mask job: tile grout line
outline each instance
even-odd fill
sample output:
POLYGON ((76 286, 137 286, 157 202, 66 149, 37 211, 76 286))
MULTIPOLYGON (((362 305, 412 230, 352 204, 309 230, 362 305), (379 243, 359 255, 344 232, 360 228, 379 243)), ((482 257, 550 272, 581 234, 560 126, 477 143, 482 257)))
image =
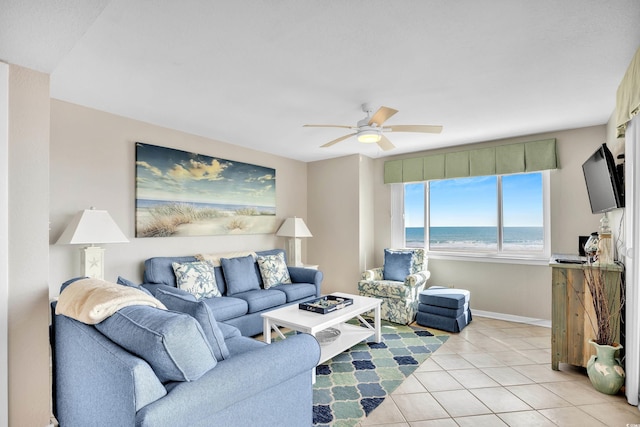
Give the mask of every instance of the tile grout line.
MULTIPOLYGON (((562 417, 576 410, 583 415, 581 423, 605 423, 591 414, 586 410, 594 405, 612 405, 620 412, 615 406, 626 402, 623 396, 605 397, 594 394, 584 385, 589 383, 584 370, 567 365, 559 371, 552 371, 550 366, 550 331, 543 327, 519 324, 513 325, 506 321, 483 322, 480 318, 476 318, 463 332, 451 335, 447 341, 438 351, 423 363, 434 363, 438 369, 417 370, 412 374, 425 392, 413 391, 401 394, 422 394, 430 396, 449 417, 435 420, 450 420, 457 425, 456 419, 467 418, 481 415, 470 415, 456 418, 436 399, 426 385, 419 380, 416 374, 434 372, 444 372, 451 376, 462 388, 456 390, 464 390, 481 403, 490 413, 485 415, 493 416, 506 425, 522 425, 522 420, 529 416, 549 425, 571 425, 572 421, 565 421, 562 417), (517 359, 512 364, 491 356, 501 365, 494 368, 506 367, 528 381, 524 384, 501 384, 485 387, 467 387, 454 377, 450 372, 474 369, 481 372, 495 382, 484 370, 494 366, 489 366, 482 368, 465 358, 464 354, 489 354, 489 350, 484 350, 477 346, 477 333, 490 334, 492 329, 502 331, 510 331, 514 338, 503 337, 505 350, 490 353, 514 352, 530 363, 520 363, 517 359), (482 388, 498 388, 512 396, 530 409, 496 412, 472 392, 482 388), (508 387, 537 386, 544 391, 543 395, 551 396, 564 402, 569 406, 558 406, 554 404, 547 408, 538 409, 526 399, 512 392, 508 387), (575 387, 576 392, 585 393, 584 402, 596 400, 602 403, 590 403, 575 404, 565 398, 561 388, 552 386, 562 384, 569 388, 575 387), (446 359, 458 357, 470 364, 471 368, 445 369, 442 364, 446 359), (483 325, 477 331, 472 328, 479 324, 483 325), (541 343, 546 340, 549 344, 542 348, 541 343), (555 381, 551 380, 554 375, 562 379, 555 381), (500 417, 511 414, 515 417, 500 417), (489 323, 498 326, 490 328, 489 323), (529 348, 520 348, 523 344, 529 348)), ((421 421, 408 421, 407 416, 396 402, 397 394, 392 394, 393 403, 399 411, 401 419, 394 420, 390 424, 407 425, 421 421)), ((621 422, 640 424, 640 412, 624 411, 621 422)), ((362 424, 368 426, 382 426, 386 424, 375 422, 375 411, 370 414, 371 422, 362 424)), ((468 356, 472 361, 474 356, 468 356)), ((538 395, 537 399, 544 399, 538 395)), ((422 421, 429 422, 429 418, 422 421)))

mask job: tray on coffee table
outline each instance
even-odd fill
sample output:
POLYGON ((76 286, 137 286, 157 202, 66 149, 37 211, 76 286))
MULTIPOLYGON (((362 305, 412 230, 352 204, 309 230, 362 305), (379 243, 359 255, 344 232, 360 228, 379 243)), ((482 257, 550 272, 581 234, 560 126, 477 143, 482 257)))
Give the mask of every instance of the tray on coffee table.
POLYGON ((315 313, 326 314, 343 308, 353 304, 353 298, 341 297, 333 295, 327 295, 317 299, 299 304, 299 308, 303 310, 315 312, 315 313))

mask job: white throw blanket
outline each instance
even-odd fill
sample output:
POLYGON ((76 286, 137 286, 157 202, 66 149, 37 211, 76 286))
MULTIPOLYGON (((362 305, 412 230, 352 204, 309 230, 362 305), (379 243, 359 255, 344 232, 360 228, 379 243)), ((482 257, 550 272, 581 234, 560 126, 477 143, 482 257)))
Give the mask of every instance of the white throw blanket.
POLYGON ((166 310, 166 308, 160 301, 140 290, 130 287, 104 281, 97 279, 90 278, 76 281, 66 287, 60 294, 56 307, 56 314, 61 314, 91 325, 99 323, 120 309, 131 305, 144 305, 166 310))

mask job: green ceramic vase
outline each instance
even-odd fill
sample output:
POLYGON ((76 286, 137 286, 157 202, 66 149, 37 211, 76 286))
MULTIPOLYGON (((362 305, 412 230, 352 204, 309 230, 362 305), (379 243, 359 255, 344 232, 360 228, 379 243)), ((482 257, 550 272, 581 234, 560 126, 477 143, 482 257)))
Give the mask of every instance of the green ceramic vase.
POLYGON ((617 346, 601 345, 591 340, 588 342, 593 345, 596 349, 597 354, 591 357, 587 364, 587 370, 588 376, 595 389, 603 393, 611 395, 617 394, 620 389, 624 384, 625 380, 625 374, 619 359, 615 358, 615 355, 618 350, 622 349, 622 345, 616 344, 617 346))

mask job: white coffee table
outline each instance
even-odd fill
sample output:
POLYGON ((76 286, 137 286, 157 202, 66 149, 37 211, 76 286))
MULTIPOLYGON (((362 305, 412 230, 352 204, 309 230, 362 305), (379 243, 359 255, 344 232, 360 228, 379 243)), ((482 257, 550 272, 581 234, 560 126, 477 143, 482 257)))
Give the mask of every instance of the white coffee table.
POLYGON ((331 295, 353 299, 353 304, 343 308, 327 314, 316 313, 299 309, 298 304, 288 306, 263 313, 263 336, 266 343, 271 343, 271 330, 273 329, 281 338, 286 339, 278 327, 285 327, 297 331, 310 334, 314 336, 319 332, 328 328, 333 327, 342 331, 335 341, 321 346, 320 364, 330 359, 356 344, 373 336, 375 342, 379 343, 381 339, 380 308, 381 299, 336 292, 331 295), (361 315, 372 310, 374 311, 374 326, 372 327, 361 315), (364 327, 345 323, 347 321, 356 317, 364 327))

